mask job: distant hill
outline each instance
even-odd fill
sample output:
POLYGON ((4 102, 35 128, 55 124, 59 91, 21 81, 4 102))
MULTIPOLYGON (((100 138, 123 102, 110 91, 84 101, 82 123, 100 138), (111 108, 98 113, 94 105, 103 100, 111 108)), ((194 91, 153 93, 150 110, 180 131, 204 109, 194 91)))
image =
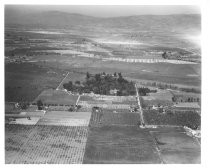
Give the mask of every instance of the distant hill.
POLYGON ((100 18, 89 16, 79 14, 71 13, 57 11, 39 12, 25 12, 17 11, 9 9, 5 9, 5 26, 14 27, 18 26, 22 27, 43 28, 47 28, 47 29, 51 28, 62 29, 80 26, 81 27, 91 26, 95 27, 108 28, 106 29, 113 28, 117 28, 137 30, 165 31, 170 30, 179 31, 196 30, 200 30, 201 20, 201 16, 197 14, 191 14, 169 15, 146 15, 130 16, 122 17, 104 18, 100 18))

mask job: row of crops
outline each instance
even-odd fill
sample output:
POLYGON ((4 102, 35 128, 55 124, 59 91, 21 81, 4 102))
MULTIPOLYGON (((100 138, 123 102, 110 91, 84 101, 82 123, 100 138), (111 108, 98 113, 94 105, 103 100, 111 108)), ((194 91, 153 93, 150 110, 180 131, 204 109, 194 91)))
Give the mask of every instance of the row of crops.
POLYGON ((88 127, 80 126, 73 126, 69 127, 65 126, 38 126, 16 125, 17 126, 10 125, 6 125, 6 139, 5 143, 6 155, 6 163, 26 163, 31 164, 46 163, 52 163, 56 164, 60 163, 64 164, 75 163, 82 163, 85 150, 85 147, 87 139, 88 127))
POLYGON ((96 111, 92 112, 91 118, 89 124, 89 126, 107 126, 111 125, 126 126, 137 126, 140 122, 140 117, 138 113, 122 113, 104 112, 94 112, 96 111))
POLYGON ((91 127, 89 133, 84 158, 84 163, 88 164, 99 163, 116 163, 120 164, 125 163, 161 163, 156 150, 154 142, 153 142, 152 138, 148 132, 144 130, 140 130, 137 126, 125 126, 127 127, 119 126, 104 126, 102 127, 91 127))

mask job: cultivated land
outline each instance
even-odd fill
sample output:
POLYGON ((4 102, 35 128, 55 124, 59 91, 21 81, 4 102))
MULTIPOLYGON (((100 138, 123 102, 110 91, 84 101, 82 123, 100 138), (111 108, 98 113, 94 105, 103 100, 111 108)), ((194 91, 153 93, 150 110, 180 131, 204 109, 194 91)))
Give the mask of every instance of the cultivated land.
POLYGON ((47 112, 43 118, 38 121, 37 125, 49 125, 66 126, 88 126, 91 114, 86 112, 72 112, 54 111, 49 111, 51 112, 47 112))
POLYGON ((130 163, 162 163, 155 148, 155 145, 151 136, 149 133, 142 130, 135 126, 126 127, 110 126, 103 126, 105 127, 91 128, 90 130, 86 147, 84 159, 84 163, 87 164, 106 163, 104 164, 116 163, 121 164, 130 163))
MULTIPOLYGON (((173 105, 179 106, 181 102, 173 102, 172 97, 176 95, 193 99, 200 98, 201 70, 201 60, 200 47, 185 37, 200 30, 200 15, 192 15, 148 16, 135 16, 105 19, 53 11, 40 13, 19 15, 17 11, 15 15, 10 10, 6 10, 5 15, 5 116, 5 162, 9 164, 14 163, 23 164, 21 163, 33 164, 44 163, 55 164, 86 163, 84 164, 113 163, 148 163, 153 164, 166 163, 201 163, 200 142, 197 135, 192 133, 200 131, 200 108, 185 108, 181 110, 173 105), (87 72, 93 75, 104 72, 108 74, 121 73, 126 80, 135 82, 138 87, 152 87, 157 93, 149 93, 145 96, 140 96, 140 101, 138 105, 136 94, 132 96, 121 96, 72 93, 63 89, 64 83, 80 81, 83 87, 87 72), (28 102, 29 106, 25 109, 15 107, 16 102, 28 102), (45 107, 42 111, 38 110, 36 104, 38 100, 42 101, 45 107), (165 51, 171 58, 164 59, 162 55, 165 51), (190 132, 182 126, 187 126, 195 130, 190 132), (58 22, 55 25, 55 18, 58 22), (137 108, 133 112, 132 108, 137 108), (155 108, 151 109, 154 104, 155 108)), ((187 106, 200 105, 200 102, 188 102, 187 106)))
POLYGON ((60 127, 54 126, 28 126, 16 125, 14 126, 10 125, 6 125, 6 163, 16 163, 21 164, 25 163, 29 164, 42 164, 46 163, 53 164, 61 164, 78 163, 76 164, 82 163, 87 136, 88 131, 87 127, 81 126, 74 127, 58 126, 60 127))
POLYGON ((106 112, 106 110, 103 110, 103 112, 92 112, 92 113, 89 125, 93 127, 98 126, 110 126, 114 125, 123 126, 137 126, 140 121, 140 117, 138 113, 128 113, 130 112, 125 113, 119 112, 120 113, 106 112))
POLYGON ((196 140, 185 134, 187 133, 183 130, 168 129, 166 128, 167 129, 162 129, 151 131, 150 132, 153 137, 154 138, 159 149, 161 154, 161 158, 162 158, 164 163, 177 164, 177 163, 181 164, 186 163, 190 164, 197 163, 201 163, 201 155, 200 146, 196 140))

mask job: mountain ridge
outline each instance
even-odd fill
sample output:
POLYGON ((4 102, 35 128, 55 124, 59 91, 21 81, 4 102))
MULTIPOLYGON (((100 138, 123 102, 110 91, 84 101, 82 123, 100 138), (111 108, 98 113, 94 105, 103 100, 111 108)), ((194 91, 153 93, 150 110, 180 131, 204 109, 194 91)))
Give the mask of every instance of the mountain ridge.
POLYGON ((151 30, 152 28, 157 29, 159 28, 165 30, 173 28, 174 29, 190 29, 191 27, 199 30, 201 25, 200 21, 202 16, 199 14, 181 14, 159 15, 134 15, 128 16, 112 17, 104 18, 85 15, 77 13, 73 13, 58 11, 49 11, 29 13, 20 12, 8 10, 5 10, 5 26, 19 26, 24 27, 24 26, 28 27, 47 28, 67 28, 80 26, 84 27, 89 26, 105 28, 123 28, 134 29, 132 28, 146 30, 146 29, 151 30))

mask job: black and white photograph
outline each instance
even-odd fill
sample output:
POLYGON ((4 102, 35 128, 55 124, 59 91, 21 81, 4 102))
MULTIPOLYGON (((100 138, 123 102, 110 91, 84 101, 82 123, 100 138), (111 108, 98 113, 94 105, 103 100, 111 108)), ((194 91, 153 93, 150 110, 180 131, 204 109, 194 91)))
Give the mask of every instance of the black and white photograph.
POLYGON ((4 123, 4 164, 201 164, 201 110, 202 99, 201 92, 201 69, 202 65, 201 38, 201 21, 202 16, 201 7, 197 5, 96 5, 4 4, 4 54, 3 58, 4 70, 4 123))

